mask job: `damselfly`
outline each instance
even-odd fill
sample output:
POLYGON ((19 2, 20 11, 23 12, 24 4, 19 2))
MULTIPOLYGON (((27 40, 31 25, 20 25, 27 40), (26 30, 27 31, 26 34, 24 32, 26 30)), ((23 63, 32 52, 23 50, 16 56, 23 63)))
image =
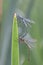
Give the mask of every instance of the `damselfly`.
POLYGON ((30 48, 34 47, 34 43, 38 40, 32 38, 28 32, 27 34, 23 34, 20 38, 19 36, 20 41, 26 43, 29 48, 30 48))
POLYGON ((35 23, 35 22, 31 20, 28 18, 29 19, 25 18, 25 17, 22 11, 18 10, 16 12, 17 19, 21 20, 21 23, 22 21, 26 28, 29 24, 30 27, 32 26, 30 24, 35 23))
MULTIPOLYGON (((22 28, 20 25, 19 30, 19 34, 23 33, 22 34, 22 35, 19 36, 19 40, 26 43, 29 48, 33 47, 33 44, 31 44, 36 42, 36 40, 31 37, 29 33, 28 33, 25 29, 24 33, 20 30, 24 30, 24 29, 26 27, 26 30, 29 24, 29 27, 31 27, 31 24, 34 23, 35 23, 35 22, 31 20, 26 18, 19 13, 19 14, 16 12, 17 19, 21 20, 19 21, 21 22, 26 26, 24 28, 22 28)), ((28 31, 29 31, 29 30, 28 29, 28 31)))

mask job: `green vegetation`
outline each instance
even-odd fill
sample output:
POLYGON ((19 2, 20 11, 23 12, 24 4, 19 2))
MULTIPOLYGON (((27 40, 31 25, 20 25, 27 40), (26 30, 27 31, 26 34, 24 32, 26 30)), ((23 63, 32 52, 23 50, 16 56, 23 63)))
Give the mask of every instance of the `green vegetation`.
MULTIPOLYGON (((43 65, 43 0, 3 0, 3 10, 2 23, 0 24, 1 26, 1 35, 0 50, 0 65, 11 65, 12 62, 12 65, 13 65, 14 62, 16 64, 14 65, 19 65, 20 62, 20 65, 43 65), (14 24, 14 30, 12 29, 13 27, 12 22, 13 24, 13 20, 14 14, 16 9, 18 9, 22 11, 24 13, 25 17, 29 18, 34 21, 35 21, 35 24, 30 25, 32 26, 29 30, 29 28, 28 26, 29 31, 28 31, 32 37, 33 38, 37 40, 36 44, 35 42, 35 47, 30 49, 28 48, 26 44, 22 43, 24 44, 19 43, 18 40, 17 41, 18 35, 18 26, 16 30, 16 27, 17 24, 16 25, 14 24), (16 47, 16 44, 15 43, 18 43, 16 47), (15 40, 12 39, 16 39, 16 42, 15 40), (15 53, 12 52, 13 50, 14 52, 15 53), (21 61, 18 60, 19 58, 20 60, 21 61), (13 55, 14 53, 14 57, 13 55), (12 55, 12 59, 11 57, 12 55), (13 31, 15 32, 12 32, 13 31), (17 38, 16 37, 17 35, 17 38), (14 44, 13 42, 14 41, 14 44)), ((16 21, 15 19, 16 22, 15 23, 19 22, 18 21, 19 20, 16 21)), ((23 31, 25 29, 24 27, 23 31)), ((18 23, 18 25, 19 24, 21 23, 18 23)))
POLYGON ((15 12, 13 21, 12 34, 12 46, 11 59, 11 65, 19 65, 19 50, 18 37, 18 28, 17 21, 16 14, 15 12))

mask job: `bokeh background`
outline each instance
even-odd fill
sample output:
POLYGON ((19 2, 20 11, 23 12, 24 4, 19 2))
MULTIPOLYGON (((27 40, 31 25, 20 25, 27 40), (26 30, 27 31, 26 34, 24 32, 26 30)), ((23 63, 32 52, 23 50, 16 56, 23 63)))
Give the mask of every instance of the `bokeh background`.
POLYGON ((29 31, 32 37, 36 39, 37 39, 36 47, 31 49, 30 49, 24 44, 20 44, 20 57, 21 57, 20 61, 20 65, 43 65, 43 0, 0 0, 0 6, 1 4, 0 9, 0 65, 11 65, 11 35, 12 31, 11 33, 12 29, 12 26, 13 16, 15 9, 19 9, 20 10, 24 13, 25 17, 32 19, 34 22, 35 20, 35 24, 31 26, 33 27, 29 30, 29 31))

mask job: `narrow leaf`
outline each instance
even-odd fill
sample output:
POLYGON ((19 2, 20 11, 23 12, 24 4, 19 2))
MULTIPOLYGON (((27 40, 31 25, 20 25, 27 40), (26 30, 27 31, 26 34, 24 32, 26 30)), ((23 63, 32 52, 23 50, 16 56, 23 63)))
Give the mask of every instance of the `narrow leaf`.
POLYGON ((15 12, 13 22, 12 35, 12 45, 11 58, 11 65, 19 65, 19 50, 18 37, 18 30, 17 21, 16 14, 15 12))

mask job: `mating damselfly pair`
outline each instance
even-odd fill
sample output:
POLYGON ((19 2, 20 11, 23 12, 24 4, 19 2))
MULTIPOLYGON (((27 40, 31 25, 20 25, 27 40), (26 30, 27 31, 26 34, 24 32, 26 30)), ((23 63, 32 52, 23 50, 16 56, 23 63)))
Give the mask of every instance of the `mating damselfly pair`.
POLYGON ((23 16, 22 15, 20 12, 21 12, 20 10, 18 14, 18 12, 15 13, 18 21, 18 27, 19 35, 19 39, 22 43, 22 41, 26 43, 29 48, 31 48, 35 46, 32 44, 36 42, 35 38, 34 40, 29 33, 28 27, 29 28, 32 26, 30 25, 35 23, 35 22, 31 20, 26 18, 23 16), (28 31, 27 32, 27 30, 28 30, 28 31))

